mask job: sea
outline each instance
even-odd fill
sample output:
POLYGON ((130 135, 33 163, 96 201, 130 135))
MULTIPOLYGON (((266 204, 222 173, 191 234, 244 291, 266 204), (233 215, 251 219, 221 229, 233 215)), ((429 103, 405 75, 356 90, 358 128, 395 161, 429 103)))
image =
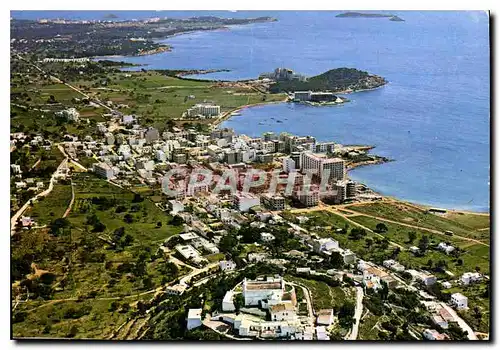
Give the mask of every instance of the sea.
POLYGON ((273 16, 278 21, 237 26, 224 30, 197 32, 174 36, 163 41, 173 47, 172 51, 155 55, 115 59, 146 65, 133 69, 227 69, 231 71, 195 76, 200 79, 234 80, 255 78, 261 73, 283 66, 309 76, 319 74, 333 68, 346 67, 361 69, 384 77, 390 82, 382 88, 346 95, 351 101, 339 106, 317 107, 285 103, 257 106, 245 109, 222 124, 242 134, 257 136, 267 131, 282 132, 314 136, 321 141, 331 140, 343 144, 364 144, 377 146, 372 153, 391 158, 394 162, 357 168, 349 172, 349 177, 365 184, 382 194, 417 203, 445 208, 488 212, 490 207, 490 58, 488 13, 481 11, 458 12, 454 11, 389 11, 405 20, 401 22, 390 21, 386 18, 336 18, 340 11, 37 11, 11 11, 11 17, 23 19, 56 18, 87 19, 103 19, 111 12, 121 19, 138 19, 156 17, 171 17, 180 18, 209 15, 238 18, 264 16, 273 16))

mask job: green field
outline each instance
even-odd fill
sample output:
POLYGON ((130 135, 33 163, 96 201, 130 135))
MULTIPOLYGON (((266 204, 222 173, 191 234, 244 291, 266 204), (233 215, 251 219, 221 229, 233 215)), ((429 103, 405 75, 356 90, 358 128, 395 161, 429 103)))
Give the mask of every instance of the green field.
POLYGON ((381 318, 372 314, 369 311, 360 321, 358 339, 363 340, 381 340, 378 336, 379 330, 377 326, 376 326, 378 322, 381 318))
POLYGON ((429 238, 430 243, 448 242, 453 245, 456 246, 465 241, 450 236, 442 235, 423 230, 420 230, 405 226, 383 221, 373 218, 359 215, 361 216, 353 216, 349 218, 358 223, 375 231, 376 229, 376 225, 383 222, 389 230, 382 235, 392 241, 404 246, 409 247, 417 244, 420 239, 425 235, 429 238), (411 243, 409 240, 408 233, 412 231, 416 233, 416 237, 411 243))
POLYGON ((58 184, 60 183, 54 185, 53 189, 49 195, 41 198, 30 208, 25 212, 25 216, 31 216, 40 226, 49 224, 53 220, 62 217, 71 200, 71 184, 58 184))
POLYGON ((221 106, 221 112, 233 110, 243 105, 284 100, 285 94, 263 94, 247 87, 229 87, 217 86, 213 82, 201 81, 195 81, 166 76, 154 71, 148 72, 131 72, 111 74, 105 87, 96 87, 95 82, 75 81, 76 86, 85 86, 103 101, 109 100, 117 104, 126 104, 129 108, 123 108, 122 112, 137 114, 145 118, 149 118, 157 124, 162 121, 173 118, 180 118, 187 109, 198 103, 209 101, 221 106))
POLYGON ((477 227, 488 227, 486 216, 475 215, 455 220, 456 215, 449 218, 436 215, 402 203, 371 203, 366 205, 350 206, 347 208, 357 212, 363 213, 409 224, 442 231, 451 231, 458 235, 486 241, 490 239, 487 231, 478 231, 477 227))
POLYGON ((285 276, 285 279, 302 285, 309 289, 311 296, 314 310, 335 308, 337 309, 347 301, 354 301, 354 294, 345 292, 342 287, 332 287, 322 281, 310 280, 303 278, 292 276, 285 276))

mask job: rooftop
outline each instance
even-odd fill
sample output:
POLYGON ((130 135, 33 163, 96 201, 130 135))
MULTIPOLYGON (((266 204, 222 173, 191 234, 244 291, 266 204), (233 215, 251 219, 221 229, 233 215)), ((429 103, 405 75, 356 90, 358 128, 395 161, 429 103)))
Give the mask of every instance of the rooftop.
POLYGON ((291 311, 293 311, 295 310, 292 304, 288 303, 281 303, 283 304, 272 305, 270 308, 270 312, 291 311))
POLYGON ((189 309, 188 314, 188 319, 194 319, 201 318, 202 309, 201 308, 199 309, 189 309))

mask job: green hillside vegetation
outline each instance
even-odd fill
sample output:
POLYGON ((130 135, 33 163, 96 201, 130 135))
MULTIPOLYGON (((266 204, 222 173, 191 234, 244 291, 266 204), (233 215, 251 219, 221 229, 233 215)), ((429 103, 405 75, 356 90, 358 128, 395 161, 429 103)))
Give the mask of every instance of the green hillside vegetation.
POLYGON ((325 90, 336 92, 344 91, 348 89, 356 90, 374 88, 386 84, 387 82, 384 78, 375 75, 371 75, 367 72, 352 68, 336 68, 328 71, 319 75, 311 77, 306 81, 300 81, 296 80, 290 81, 281 81, 277 82, 271 86, 270 91, 274 93, 286 91, 299 91, 303 90, 322 91, 327 91, 325 90))

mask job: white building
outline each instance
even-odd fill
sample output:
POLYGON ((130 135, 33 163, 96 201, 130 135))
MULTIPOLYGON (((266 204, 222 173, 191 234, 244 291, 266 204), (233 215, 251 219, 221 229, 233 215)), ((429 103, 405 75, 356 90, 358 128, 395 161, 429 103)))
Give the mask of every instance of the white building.
POLYGON ((477 273, 467 272, 462 275, 461 280, 464 285, 468 285, 468 284, 476 282, 481 280, 482 278, 481 274, 477 273))
POLYGON ((11 164, 11 169, 14 174, 19 174, 21 173, 21 169, 20 165, 15 164, 11 164))
POLYGON ((260 235, 261 240, 264 242, 271 242, 276 238, 271 233, 265 232, 261 232, 260 235))
POLYGON ((448 327, 448 322, 445 320, 439 315, 433 315, 432 318, 433 323, 437 325, 438 325, 444 329, 447 329, 448 327))
POLYGON ((285 209, 285 199, 283 196, 266 193, 266 194, 261 195, 260 201, 261 201, 262 206, 271 210, 275 210, 276 211, 285 209))
POLYGON ((284 172, 289 173, 296 170, 296 166, 295 162, 292 158, 288 157, 284 157, 282 161, 282 167, 284 172))
POLYGON ((428 340, 444 340, 448 337, 447 336, 440 333, 433 329, 425 329, 423 333, 423 337, 428 340))
POLYGON ((161 150, 157 150, 156 153, 156 159, 160 162, 165 162, 167 160, 167 156, 165 152, 161 150))
POLYGON ((455 293, 451 295, 451 303, 458 309, 464 309, 468 307, 467 302, 468 302, 468 298, 460 293, 455 293))
POLYGON ((109 180, 113 178, 114 176, 114 171, 112 167, 106 163, 96 163, 93 165, 93 169, 96 174, 109 180))
POLYGON ((184 210, 184 206, 180 201, 174 200, 169 200, 168 202, 168 206, 170 210, 170 214, 175 215, 180 212, 183 212, 184 210))
POLYGON ((276 304, 280 302, 283 295, 285 288, 285 284, 284 280, 280 277, 274 278, 268 276, 266 280, 255 280, 255 281, 244 279, 242 284, 244 301, 245 301, 245 306, 258 306, 260 301, 261 302, 264 300, 274 300, 279 301, 274 304, 276 304))
POLYGON ((333 309, 322 309, 317 312, 317 324, 319 325, 326 326, 330 326, 333 322, 333 309))
POLYGON ((387 260, 383 261, 383 266, 389 269, 399 272, 401 272, 405 270, 405 267, 396 261, 392 259, 387 260))
POLYGON ((345 161, 340 158, 327 158, 322 155, 318 155, 311 152, 303 152, 301 155, 301 166, 302 171, 309 171, 317 175, 322 180, 324 176, 328 176, 328 180, 344 180, 346 176, 346 172, 345 161))
POLYGON ((242 192, 234 194, 233 199, 234 204, 236 208, 240 211, 244 212, 248 211, 251 207, 260 205, 260 199, 256 196, 250 193, 242 192))
POLYGON ((314 240, 313 245, 313 250, 317 253, 321 253, 328 252, 339 249, 339 242, 330 238, 323 238, 321 239, 314 240))
POLYGON ((202 325, 201 317, 202 311, 201 307, 200 309, 189 309, 188 313, 187 322, 187 329, 190 330, 198 327, 202 325))
POLYGON ((227 261, 224 260, 219 262, 219 266, 222 272, 223 271, 232 271, 236 269, 236 264, 232 261, 231 260, 227 261))
POLYGON ((67 109, 62 111, 56 112, 57 115, 65 118, 68 120, 76 122, 79 120, 80 116, 79 112, 74 108, 69 108, 67 109))
POLYGON ((190 245, 177 245, 176 247, 175 245, 176 252, 177 251, 186 259, 193 259, 195 260, 199 258, 199 254, 197 250, 196 250, 190 245))
POLYGON ((309 190, 306 194, 306 191, 301 191, 297 196, 298 200, 306 207, 310 207, 318 205, 320 196, 318 190, 309 190))
POLYGON ((441 284, 444 289, 449 289, 453 286, 452 285, 450 282, 446 281, 442 282, 441 284))
POLYGON ((126 125, 131 124, 135 121, 135 119, 133 115, 123 115, 122 118, 122 123, 126 125))
POLYGON ((440 242, 436 248, 448 254, 455 250, 456 249, 452 246, 444 242, 440 242))
POLYGON ((325 327, 323 326, 317 326, 316 329, 316 336, 317 340, 330 340, 330 339, 327 332, 325 327))
POLYGON ((413 253, 414 254, 418 253, 420 250, 419 248, 415 246, 411 246, 409 249, 409 251, 413 253))
POLYGON ((187 117, 194 117, 198 116, 207 117, 211 117, 218 116, 220 113, 220 106, 212 104, 204 103, 200 104, 197 104, 194 106, 188 109, 186 112, 187 117))
POLYGON ((296 101, 308 101, 311 99, 312 91, 295 91, 293 96, 293 100, 296 101))
POLYGON ((222 310, 226 312, 230 312, 235 311, 234 298, 234 292, 232 291, 227 291, 223 299, 222 306, 222 310))
POLYGON ((273 321, 284 321, 295 320, 297 317, 295 310, 295 307, 290 303, 282 303, 274 305, 273 305, 269 307, 270 314, 272 322, 273 321))

